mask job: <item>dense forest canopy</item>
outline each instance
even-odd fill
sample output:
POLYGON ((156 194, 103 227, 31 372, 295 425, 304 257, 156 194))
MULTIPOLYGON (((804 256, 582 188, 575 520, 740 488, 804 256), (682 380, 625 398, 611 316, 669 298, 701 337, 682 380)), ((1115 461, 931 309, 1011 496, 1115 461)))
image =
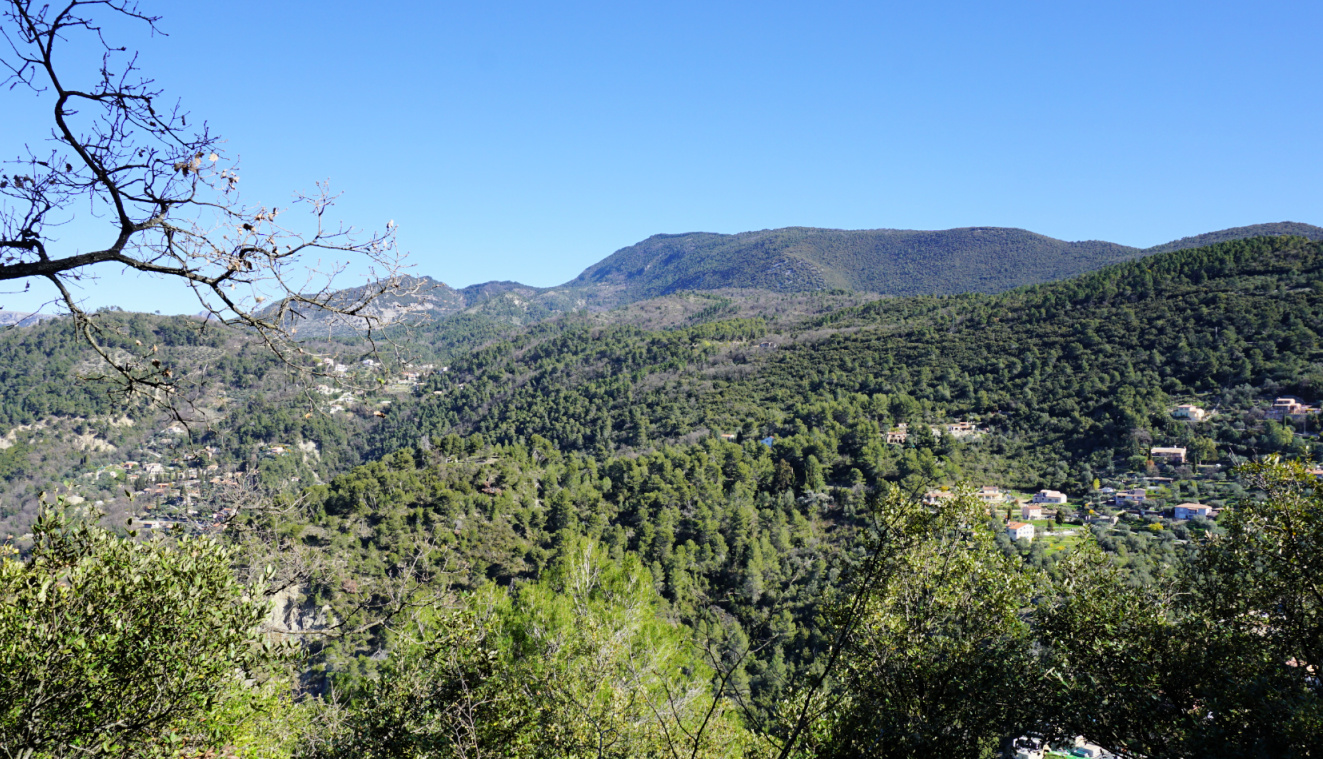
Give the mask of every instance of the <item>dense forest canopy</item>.
MULTIPOLYGON (((789 437, 809 429, 830 440, 825 466, 834 467, 842 442, 857 456, 863 441, 898 424, 973 419, 990 432, 979 449, 984 458, 1001 459, 1001 485, 1079 487, 1105 472, 1114 474, 1152 443, 1188 444, 1200 434, 1169 419, 1168 406, 1181 397, 1249 412, 1253 399, 1286 392, 1312 398, 1319 389, 1320 292, 1323 268, 1319 245, 1299 238, 1263 238, 1145 258, 1078 278, 1001 294, 878 300, 788 325, 757 319, 729 320, 655 333, 567 317, 473 351, 423 387, 414 403, 398 403, 375 434, 376 454, 448 431, 479 432, 498 442, 539 434, 568 449, 610 451, 710 431, 789 437)), ((1230 456, 1300 449, 1288 435, 1256 434, 1233 414, 1224 415, 1204 433, 1230 456)), ((862 471, 883 473, 895 469, 894 456, 878 449, 862 471)))

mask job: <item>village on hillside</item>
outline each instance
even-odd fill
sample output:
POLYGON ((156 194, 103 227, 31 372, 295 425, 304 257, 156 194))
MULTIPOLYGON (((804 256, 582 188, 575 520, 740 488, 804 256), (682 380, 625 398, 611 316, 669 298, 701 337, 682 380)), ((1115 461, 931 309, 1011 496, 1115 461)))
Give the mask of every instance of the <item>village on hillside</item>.
MULTIPOLYGON (((235 513, 243 491, 253 489, 252 477, 266 465, 275 464, 282 470, 305 472, 314 482, 318 475, 307 465, 320 454, 313 440, 257 440, 238 456, 215 445, 195 445, 192 437, 207 428, 205 424, 191 430, 179 421, 164 421, 160 427, 137 436, 132 446, 122 448, 89 433, 79 435, 78 448, 100 454, 100 462, 90 463, 64 475, 63 484, 53 492, 67 505, 89 507, 114 515, 116 524, 144 534, 171 529, 191 534, 222 530, 235 513)), ((360 381, 365 376, 380 380, 374 383, 352 382, 355 387, 369 387, 368 392, 347 390, 333 379, 313 387, 314 395, 324 399, 315 412, 334 416, 351 412, 367 417, 382 417, 395 398, 413 392, 431 373, 448 371, 448 367, 406 364, 391 372, 379 361, 367 358, 348 365, 327 357, 322 363, 330 376, 360 381)), ((24 438, 45 433, 62 434, 59 418, 17 427, 0 437, 0 450, 12 447, 24 438)), ((234 405, 238 398, 224 393, 215 400, 218 408, 234 405)), ((134 428, 137 424, 126 417, 110 422, 110 427, 134 428)), ((286 479, 297 487, 306 474, 291 474, 286 479)), ((87 420, 65 420, 82 429, 87 420)))
MULTIPOLYGON (((987 505, 989 517, 1001 522, 1006 539, 1025 550, 1038 541, 1047 552, 1066 548, 1080 540, 1080 528, 1142 530, 1180 545, 1188 542, 1195 534, 1212 530, 1224 505, 1248 494, 1225 462, 1208 462, 1208 451, 1195 452, 1183 445, 1150 445, 1134 470, 1114 479, 1096 479, 1089 490, 1069 494, 1051 489, 1024 491, 987 484, 977 485, 969 494, 987 505)), ((1319 404, 1308 404, 1298 397, 1277 397, 1249 412, 1261 420, 1288 425, 1302 436, 1317 437, 1309 428, 1318 424, 1319 404)), ((1195 424, 1210 421, 1217 412, 1184 402, 1169 410, 1172 419, 1195 424)), ((929 426, 933 435, 976 437, 983 432, 973 423, 960 421, 929 426)), ((933 507, 961 493, 950 485, 929 489, 922 500, 933 507)), ((887 443, 904 446, 913 432, 903 423, 887 433, 887 443)), ((1313 468, 1309 472, 1323 480, 1323 468, 1313 468)))

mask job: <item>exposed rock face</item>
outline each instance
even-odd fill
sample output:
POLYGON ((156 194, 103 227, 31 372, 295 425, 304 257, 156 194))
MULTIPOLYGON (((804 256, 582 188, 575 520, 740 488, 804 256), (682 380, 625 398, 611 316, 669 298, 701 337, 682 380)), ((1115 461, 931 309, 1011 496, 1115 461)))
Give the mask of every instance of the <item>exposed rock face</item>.
POLYGON ((274 595, 271 600, 271 612, 264 626, 275 639, 281 640, 329 629, 336 621, 329 606, 316 607, 305 596, 306 586, 296 585, 285 589, 274 595))
POLYGON ((81 451, 104 452, 112 452, 117 450, 116 446, 90 433, 86 433, 73 436, 73 441, 74 447, 81 451))

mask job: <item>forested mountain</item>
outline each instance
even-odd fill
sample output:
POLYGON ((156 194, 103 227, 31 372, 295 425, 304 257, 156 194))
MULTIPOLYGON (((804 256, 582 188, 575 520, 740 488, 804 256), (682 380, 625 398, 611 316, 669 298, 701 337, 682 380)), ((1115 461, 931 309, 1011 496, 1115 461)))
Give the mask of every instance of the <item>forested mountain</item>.
MULTIPOLYGON (((782 295, 739 290, 671 295, 600 313, 577 312, 527 327, 468 315, 396 334, 417 365, 444 356, 450 371, 434 370, 414 394, 397 381, 404 367, 357 368, 364 347, 349 340, 326 344, 377 390, 367 395, 290 385, 264 353, 228 330, 197 333, 195 321, 125 314, 117 346, 160 345, 162 359, 199 380, 191 406, 208 422, 195 439, 233 468, 261 451, 261 445, 314 445, 316 458, 262 460, 268 482, 297 475, 330 476, 341 466, 382 456, 433 435, 482 433, 491 442, 514 443, 537 433, 563 450, 605 455, 722 432, 760 438, 816 430, 834 451, 846 444, 850 456, 818 456, 830 476, 846 479, 870 440, 897 425, 969 420, 988 432, 980 446, 946 446, 951 471, 1013 487, 1083 487, 1096 477, 1125 471, 1148 444, 1186 445, 1203 436, 1229 457, 1300 449, 1306 439, 1239 417, 1275 393, 1311 397, 1323 389, 1318 353, 1319 245, 1297 238, 1264 238, 1140 259, 1072 280, 998 294, 868 299, 837 291, 782 295), (1200 434, 1167 419, 1166 408, 1180 398, 1237 409, 1200 434)), ((3 494, 5 514, 33 508, 41 474, 62 478, 81 466, 133 457, 135 440, 146 434, 109 425, 125 413, 124 400, 76 378, 97 365, 61 321, 0 334, 5 360, 2 412, 10 428, 51 419, 80 419, 78 435, 91 435, 71 464, 28 438, 64 440, 58 433, 16 432, 0 457, 6 477, 23 487, 3 494)), ((873 446, 859 470, 872 477, 914 471, 899 449, 873 446)))
POLYGON ((586 270, 568 285, 576 287, 600 286, 616 297, 639 299, 681 290, 744 287, 791 291, 837 288, 896 295, 949 294, 968 291, 994 292, 1033 282, 1051 281, 1139 255, 1136 249, 1105 242, 1068 243, 1018 229, 972 228, 941 231, 883 230, 854 231, 804 228, 789 228, 728 235, 709 234, 657 235, 614 254, 586 270))
MULTIPOLYGON (((677 292, 604 311, 576 310, 524 326, 461 312, 463 330, 398 325, 400 341, 448 358, 447 366, 381 365, 348 337, 322 344, 368 392, 292 384, 236 332, 174 333, 198 322, 116 314, 121 350, 158 340, 168 361, 184 362, 217 416, 174 456, 205 455, 250 483, 237 502, 221 536, 241 577, 275 577, 271 628, 305 643, 295 671, 272 669, 263 682, 295 681, 302 700, 256 701, 254 714, 285 715, 256 732, 299 756, 455 756, 490 750, 513 756, 987 756, 1027 732, 1058 740, 1082 734, 1142 756, 1299 755, 1323 730, 1317 680, 1295 662, 1313 660, 1315 605, 1298 608, 1300 574, 1270 563, 1317 538, 1317 515, 1303 512, 1304 533, 1278 527, 1316 486, 1304 469, 1228 470, 1269 452, 1308 458, 1318 437, 1309 420, 1270 419, 1266 409, 1278 395, 1323 396, 1323 243, 1299 237, 1259 237, 1134 259, 1070 279, 1000 292, 877 298, 840 290, 677 292), (1019 504, 1002 493, 1062 489, 1054 538, 1013 540, 1004 521, 1019 504), (1149 488, 1147 511, 1119 516, 1100 493, 1142 483, 1149 488), (1174 519, 1170 509, 1196 500, 1224 512, 1217 518, 1174 519), (1173 419, 1172 406, 1190 400, 1214 413, 1198 422, 1173 419), (1185 447, 1189 459, 1168 465, 1151 453, 1154 446, 1185 447), (1001 487, 994 502, 978 501, 966 485, 1001 487)), ((114 410, 113 399, 59 395, 60 381, 85 358, 59 321, 3 333, 13 371, 10 422, 114 410)), ((0 455, 1 475, 33 497, 32 473, 58 453, 53 439, 28 430, 0 455)), ((92 550, 60 547, 80 534, 47 521, 16 545, 38 557, 92 550)))
POLYGON ((1290 235, 1303 237, 1312 240, 1323 240, 1323 229, 1313 225, 1293 222, 1279 222, 1238 227, 1184 238, 1147 249, 1145 253, 1152 254, 1212 245, 1218 243, 1259 236, 1269 236, 1290 235))
MULTIPOLYGON (((1054 281, 1141 256, 1258 236, 1291 235, 1323 240, 1323 229, 1306 224, 1284 222, 1229 229, 1180 240, 1145 250, 1102 241, 1068 242, 1018 229, 982 227, 934 231, 898 230, 839 230, 796 227, 727 235, 706 233, 660 234, 614 253, 563 285, 540 289, 507 281, 478 284, 457 290, 429 277, 404 277, 400 289, 378 299, 370 309, 386 325, 418 328, 439 337, 409 338, 456 347, 468 347, 521 326, 579 310, 599 311, 678 292, 753 289, 787 293, 838 289, 895 296, 946 295, 968 292, 996 293, 1024 285, 1054 281)), ((342 320, 312 311, 299 313, 292 323, 306 334, 348 336, 354 331, 342 320)), ((362 291, 362 287, 343 293, 348 302, 362 291)))
POLYGON ((565 287, 586 288, 595 285, 605 289, 598 297, 638 299, 684 290, 743 287, 791 291, 837 288, 894 295, 946 295, 967 292, 995 293, 1022 285, 1054 281, 1139 256, 1258 236, 1291 234, 1323 239, 1323 229, 1304 224, 1280 223, 1225 230, 1144 250, 1102 241, 1067 242, 1019 229, 981 227, 934 231, 898 230, 839 230, 796 227, 728 235, 701 233, 656 236, 617 252, 589 268, 565 287))
MULTIPOLYGON (((1311 397, 1323 391, 1323 245, 1300 238, 1258 238, 1128 262, 1076 279, 999 294, 876 300, 785 320, 739 317, 657 331, 602 323, 582 314, 544 323, 463 357, 420 389, 414 403, 397 402, 373 436, 378 460, 307 492, 299 516, 279 515, 266 529, 347 559, 357 574, 318 583, 310 596, 334 606, 354 603, 344 588, 384 581, 420 541, 436 540, 440 557, 464 557, 454 585, 482 599, 483 588, 500 587, 497 618, 572 561, 589 574, 638 561, 652 587, 611 596, 676 621, 715 670, 698 669, 741 710, 742 725, 774 743, 790 735, 801 693, 834 656, 833 639, 849 598, 871 598, 841 675, 824 686, 829 717, 805 743, 805 756, 881 756, 874 734, 903 724, 900 755, 984 755, 1012 734, 1070 729, 1153 756, 1272 753, 1316 735, 1314 694, 1290 666, 1259 659, 1256 683, 1273 681, 1270 700, 1248 678, 1224 678, 1225 660, 1267 640, 1254 624, 1239 638, 1209 622, 1225 591, 1192 590, 1223 572, 1209 535, 1255 529, 1252 500, 1240 522, 1242 484, 1148 461, 1150 445, 1183 445, 1197 462, 1235 462, 1261 452, 1308 453, 1308 440, 1262 417, 1264 400, 1287 390, 1311 397), (902 521, 931 513, 890 511, 886 500, 959 479, 1024 488, 1061 487, 1075 498, 1144 470, 1171 480, 1172 499, 1203 499, 1230 509, 1219 521, 1101 523, 1080 551, 1045 551, 1043 541, 1012 543, 997 514, 989 527, 968 527, 989 511, 967 497, 907 551, 880 587, 859 579, 902 521), (1196 399, 1220 413, 1200 426, 1172 420, 1169 410, 1177 399, 1196 399), (971 440, 925 430, 958 418, 987 431, 971 440), (915 433, 906 442, 888 445, 885 432, 903 422, 915 433), (1164 606, 1179 582, 1192 606, 1164 606)), ((417 720, 376 684, 399 683, 404 659, 377 665, 371 651, 407 645, 385 636, 322 650, 323 673, 341 692, 357 692, 370 719, 417 720)), ((600 653, 591 658, 603 688, 632 670, 625 660, 608 676, 600 653)), ((573 582, 556 581, 567 608, 586 609, 573 582)), ((569 664, 561 689, 583 687, 569 664)), ((582 629, 604 632, 594 616, 582 629)))
MULTIPOLYGON (((1058 486, 1093 480, 1093 473, 1121 466, 1155 435, 1187 442, 1190 430, 1161 422, 1170 399, 1197 396, 1245 409, 1251 398, 1288 391, 1312 398, 1323 387, 1319 350, 1323 264, 1319 245, 1299 238, 1262 238, 1141 259, 1068 281, 1020 289, 1007 293, 879 300, 798 323, 739 318, 659 333, 626 326, 599 326, 581 316, 547 323, 472 353, 432 380, 414 404, 396 404, 378 433, 376 450, 383 453, 427 434, 480 432, 494 440, 513 441, 534 432, 570 449, 608 451, 717 430, 760 437, 803 429, 833 430, 833 436, 866 441, 893 424, 975 419, 993 431, 988 448, 1000 452, 1008 484, 1058 486)), ((1257 437, 1229 430, 1220 444, 1243 456, 1265 448, 1257 437)), ((889 472, 888 456, 878 453, 870 465, 889 472)))

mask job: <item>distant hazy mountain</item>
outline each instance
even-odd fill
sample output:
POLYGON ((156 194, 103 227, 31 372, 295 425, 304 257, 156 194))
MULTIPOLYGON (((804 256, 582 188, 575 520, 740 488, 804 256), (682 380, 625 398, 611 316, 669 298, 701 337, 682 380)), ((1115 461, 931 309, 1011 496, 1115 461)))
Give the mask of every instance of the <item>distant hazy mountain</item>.
POLYGON ((897 295, 940 294, 1002 291, 1023 285, 1053 281, 1140 256, 1262 235, 1295 234, 1317 239, 1323 238, 1323 228, 1288 222, 1224 230, 1146 250, 1102 241, 1068 242, 1019 229, 980 227, 935 231, 895 230, 839 230, 796 227, 728 235, 705 233, 654 236, 612 254, 564 286, 568 288, 598 288, 624 302, 678 291, 738 287, 791 291, 837 288, 897 295))
MULTIPOLYGON (((552 313, 549 303, 559 302, 557 298, 539 297, 545 290, 512 282, 489 282, 456 289, 430 277, 405 276, 401 279, 399 288, 377 297, 367 309, 367 313, 378 318, 382 325, 418 325, 434 323, 449 317, 466 313, 515 325, 539 321, 552 313)), ((295 308, 296 315, 290 317, 290 326, 297 329, 302 336, 313 337, 320 335, 347 336, 357 333, 361 320, 350 319, 314 309, 295 308)), ((340 291, 336 296, 344 303, 352 303, 363 295, 366 285, 340 291)), ((267 309, 266 314, 275 309, 274 305, 267 309)))
POLYGON ((0 326, 30 326, 44 320, 49 319, 56 318, 56 315, 40 313, 32 313, 0 310, 0 326))

